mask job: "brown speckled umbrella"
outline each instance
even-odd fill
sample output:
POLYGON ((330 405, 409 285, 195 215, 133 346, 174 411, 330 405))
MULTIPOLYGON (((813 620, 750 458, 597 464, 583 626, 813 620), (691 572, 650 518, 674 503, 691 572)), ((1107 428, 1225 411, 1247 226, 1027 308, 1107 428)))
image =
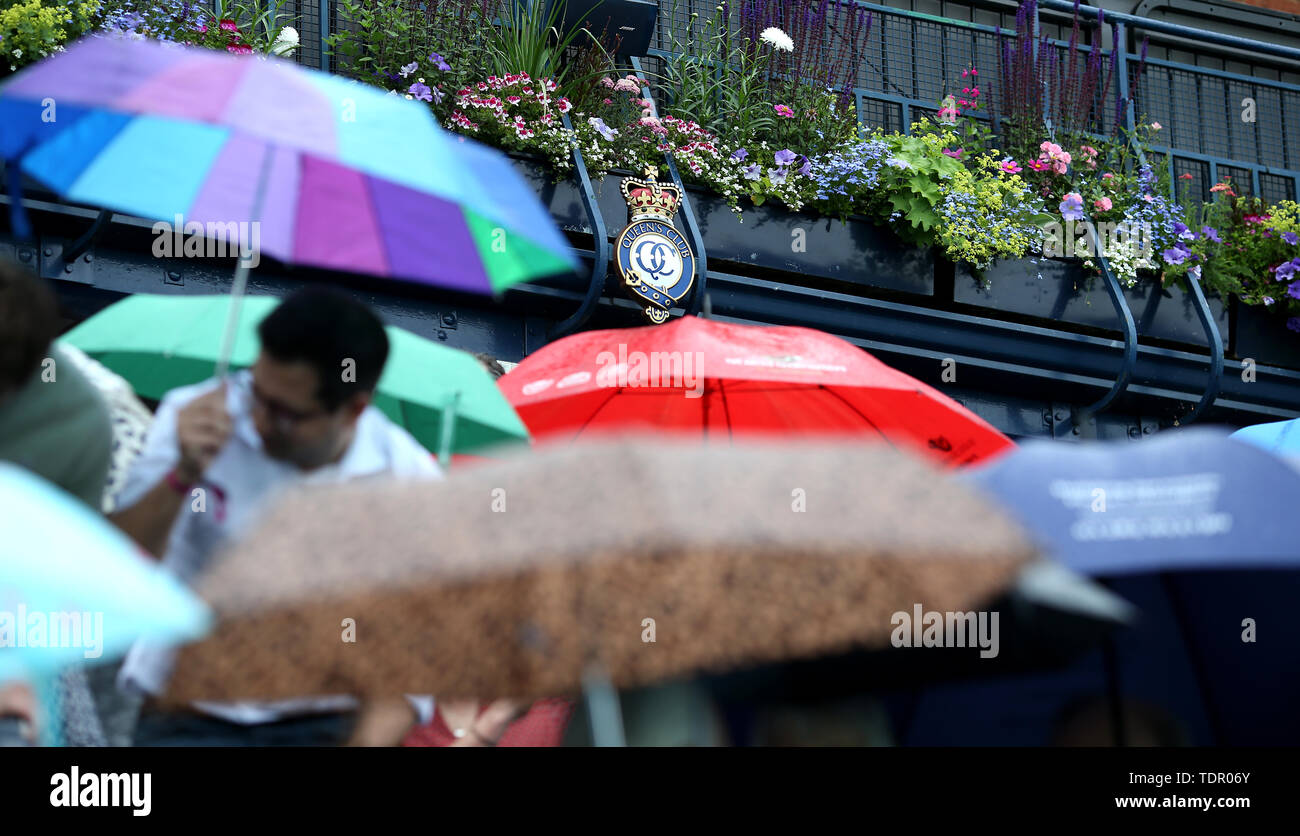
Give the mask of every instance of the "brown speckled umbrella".
POLYGON ((316 489, 287 497, 201 581, 199 590, 219 615, 211 636, 180 653, 168 699, 278 699, 329 692, 374 696, 408 692, 480 697, 557 695, 577 691, 584 666, 598 660, 616 686, 637 686, 693 671, 715 671, 887 644, 896 611, 970 609, 1005 589, 1036 552, 1020 530, 995 507, 931 466, 883 446, 817 444, 708 446, 649 440, 621 440, 556 447, 471 469, 440 483, 372 482, 316 489), (344 641, 345 618, 355 623, 355 642, 344 641))

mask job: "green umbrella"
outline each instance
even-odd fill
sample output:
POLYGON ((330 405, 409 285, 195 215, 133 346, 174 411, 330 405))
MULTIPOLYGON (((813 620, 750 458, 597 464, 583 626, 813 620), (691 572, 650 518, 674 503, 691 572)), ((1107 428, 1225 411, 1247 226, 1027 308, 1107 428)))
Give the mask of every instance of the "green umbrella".
MULTIPOLYGON (((438 453, 445 466, 450 452, 466 452, 498 444, 529 439, 527 430, 485 369, 471 354, 441 345, 401 329, 386 326, 392 349, 375 394, 374 405, 412 434, 425 447, 438 453)), ((128 380, 139 395, 159 400, 169 390, 210 378, 221 351, 231 297, 215 295, 177 296, 134 294, 106 308, 69 331, 62 338, 128 380)), ((280 301, 275 297, 249 296, 241 307, 231 360, 232 367, 252 366, 260 350, 255 327, 280 301)))

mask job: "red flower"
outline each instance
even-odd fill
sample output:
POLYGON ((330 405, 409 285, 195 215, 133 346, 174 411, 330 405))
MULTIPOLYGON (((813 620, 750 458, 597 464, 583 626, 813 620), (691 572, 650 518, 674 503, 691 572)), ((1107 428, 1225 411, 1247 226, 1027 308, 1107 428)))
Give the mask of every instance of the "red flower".
POLYGON ((231 32, 238 32, 238 28, 236 22, 231 19, 221 19, 219 25, 221 30, 231 32))
POLYGON ((246 45, 231 45, 226 47, 227 51, 233 54, 245 55, 249 54, 253 54, 254 50, 246 45))

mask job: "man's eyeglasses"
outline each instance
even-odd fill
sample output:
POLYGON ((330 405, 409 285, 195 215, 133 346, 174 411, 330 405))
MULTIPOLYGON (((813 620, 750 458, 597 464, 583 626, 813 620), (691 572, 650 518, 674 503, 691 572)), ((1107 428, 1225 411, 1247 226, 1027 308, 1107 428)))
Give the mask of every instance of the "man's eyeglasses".
POLYGON ((259 390, 254 381, 249 388, 255 405, 267 411, 271 418, 277 425, 290 429, 302 422, 327 414, 330 411, 325 408, 307 411, 295 410, 268 396, 259 390))

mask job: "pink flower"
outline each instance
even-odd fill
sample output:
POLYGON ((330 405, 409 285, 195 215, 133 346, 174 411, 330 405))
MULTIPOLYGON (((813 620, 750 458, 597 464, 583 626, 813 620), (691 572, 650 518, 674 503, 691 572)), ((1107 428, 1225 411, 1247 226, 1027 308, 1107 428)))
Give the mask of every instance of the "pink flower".
POLYGON ((999 167, 1001 171, 1010 174, 1018 174, 1023 170, 1014 160, 1006 160, 1001 163, 999 167))
POLYGON ((978 70, 973 68, 970 70, 972 76, 978 76, 978 70))
POLYGON ((603 99, 602 104, 607 105, 612 105, 613 103, 611 99, 607 98, 603 99))
POLYGON ((1113 204, 1110 198, 1106 197, 1102 197, 1094 202, 1094 206, 1101 211, 1108 211, 1112 209, 1113 204))
POLYGON ((219 28, 224 31, 231 32, 238 32, 237 23, 231 19, 222 19, 219 23, 219 28))
POLYGON ((960 160, 962 155, 964 154, 964 148, 960 148, 955 150, 947 149, 942 150, 943 154, 952 158, 960 160))
POLYGON ((246 45, 230 45, 226 47, 227 51, 233 54, 243 55, 252 54, 254 50, 246 45))
POLYGON ((615 88, 615 84, 614 80, 607 76, 601 79, 601 83, 604 87, 609 88, 615 88))
POLYGON ((775 105, 774 109, 777 115, 787 118, 794 118, 794 113, 792 109, 785 105, 775 105))
POLYGON ((1042 172, 1040 171, 1045 171, 1051 168, 1051 164, 1043 160, 1036 159, 1028 162, 1027 164, 1032 170, 1042 172))
POLYGON ((1059 175, 1064 175, 1067 171, 1067 163, 1062 160, 1058 159, 1052 161, 1050 165, 1053 172, 1059 175))
POLYGON ((1113 174, 1108 172, 1102 175, 1102 179, 1113 179, 1114 175, 1113 174))
POLYGON ((1162 126, 1157 122, 1151 123, 1151 128, 1156 131, 1162 130, 1162 126))
POLYGON ((506 101, 513 105, 517 104, 521 101, 521 97, 512 95, 507 97, 506 96, 506 101))
POLYGON ((1180 174, 1179 179, 1193 179, 1193 175, 1190 173, 1185 173, 1181 175, 1180 174))
POLYGON ((955 124, 960 111, 955 107, 943 107, 938 112, 938 116, 939 122, 947 124, 955 124))
POLYGON ((963 70, 963 71, 961 75, 964 79, 965 78, 969 76, 970 72, 969 70, 963 70))

